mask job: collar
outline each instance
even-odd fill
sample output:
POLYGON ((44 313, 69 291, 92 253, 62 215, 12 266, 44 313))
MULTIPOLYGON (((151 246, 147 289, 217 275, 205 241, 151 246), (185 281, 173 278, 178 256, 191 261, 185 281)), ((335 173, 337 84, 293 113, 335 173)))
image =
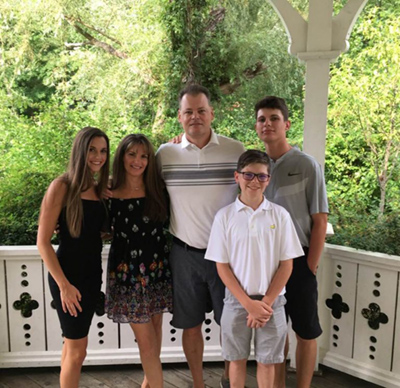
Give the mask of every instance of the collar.
MULTIPOLYGON (((210 146, 211 145, 220 145, 217 134, 211 128, 211 136, 209 141, 205 147, 203 147, 203 149, 210 146)), ((182 149, 185 148, 192 147, 198 149, 198 147, 194 144, 188 141, 188 140, 185 133, 182 138, 181 145, 182 149)))
POLYGON ((241 202, 238 195, 235 201, 235 207, 237 212, 238 212, 245 209, 250 209, 255 212, 262 211, 266 211, 271 209, 271 203, 263 196, 264 197, 262 202, 259 206, 255 211, 253 209, 241 202))
POLYGON ((271 170, 275 168, 276 165, 281 163, 282 162, 287 158, 291 156, 292 154, 301 152, 298 146, 292 146, 292 148, 275 161, 270 157, 269 157, 271 168, 271 170))

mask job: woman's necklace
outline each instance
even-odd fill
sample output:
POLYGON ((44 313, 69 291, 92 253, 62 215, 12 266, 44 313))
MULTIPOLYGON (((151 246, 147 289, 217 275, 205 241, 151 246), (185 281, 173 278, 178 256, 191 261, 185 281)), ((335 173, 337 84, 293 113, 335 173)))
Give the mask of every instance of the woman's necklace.
POLYGON ((143 183, 138 186, 134 187, 132 187, 133 192, 134 191, 139 191, 144 190, 144 185, 143 183))
POLYGON ((140 192, 145 190, 145 187, 144 182, 140 181, 141 182, 137 182, 129 184, 126 185, 125 188, 129 193, 129 191, 132 193, 140 192))

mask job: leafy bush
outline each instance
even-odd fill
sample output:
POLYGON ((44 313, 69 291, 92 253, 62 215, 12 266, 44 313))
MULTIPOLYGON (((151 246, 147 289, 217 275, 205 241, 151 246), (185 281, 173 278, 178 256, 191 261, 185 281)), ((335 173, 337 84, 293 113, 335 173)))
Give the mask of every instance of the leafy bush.
POLYGON ((44 194, 48 186, 54 177, 44 173, 36 172, 23 173, 22 178, 7 181, 3 180, 0 190, 0 226, 0 245, 32 245, 36 244, 36 238, 40 205, 44 194))
POLYGON ((328 237, 327 242, 333 244, 346 246, 358 249, 395 255, 400 255, 400 241, 399 237, 400 223, 400 212, 392 212, 380 216, 376 213, 371 213, 353 207, 347 208, 333 208, 333 212, 329 217, 334 229, 335 235, 328 237))

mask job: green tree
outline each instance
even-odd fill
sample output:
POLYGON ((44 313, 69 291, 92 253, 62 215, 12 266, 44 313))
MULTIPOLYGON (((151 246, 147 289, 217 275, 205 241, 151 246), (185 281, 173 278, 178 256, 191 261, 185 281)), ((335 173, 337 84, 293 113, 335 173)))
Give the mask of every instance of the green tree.
MULTIPOLYGON (((98 0, 47 0, 42 2, 3 0, 0 4, 0 152, 0 216, 2 224, 0 236, 13 236, 5 229, 12 222, 19 234, 18 243, 23 240, 21 230, 34 230, 37 213, 19 212, 22 202, 21 193, 26 193, 31 185, 38 197, 28 196, 32 202, 28 209, 38 211, 38 202, 48 182, 64 170, 73 138, 81 126, 92 125, 104 129, 110 137, 113 151, 121 137, 132 132, 142 132, 150 136, 156 147, 181 131, 176 119, 177 92, 187 82, 194 81, 201 82, 212 89, 217 116, 214 127, 218 132, 244 140, 248 146, 257 146, 252 109, 255 100, 266 94, 280 94, 294 102, 292 106, 301 106, 303 67, 286 52, 287 42, 279 19, 267 2, 259 0, 239 2, 234 1, 194 0, 187 1, 147 0, 140 1, 114 0, 106 2, 98 0), (41 183, 34 187, 32 183, 36 176, 41 183)), ((34 242, 30 233, 26 241, 34 242)))
POLYGON ((350 51, 340 57, 338 61, 333 65, 331 81, 327 147, 326 172, 330 202, 330 219, 334 226, 335 235, 327 241, 337 244, 351 247, 400 255, 400 247, 398 238, 400 209, 399 160, 399 99, 398 92, 399 78, 397 72, 399 64, 399 18, 400 8, 398 3, 384 0, 371 0, 357 23, 350 41, 350 51))
POLYGON ((391 184, 399 177, 398 170, 400 147, 400 74, 398 70, 400 66, 400 25, 399 12, 395 13, 379 7, 371 7, 356 28, 353 41, 354 49, 344 57, 332 71, 330 91, 330 122, 328 140, 332 147, 328 164, 332 169, 332 178, 341 181, 343 186, 354 193, 359 190, 364 193, 363 198, 372 208, 377 207, 381 216, 386 210, 398 206, 396 185, 391 184), (338 161, 339 155, 344 158, 345 164, 338 161))

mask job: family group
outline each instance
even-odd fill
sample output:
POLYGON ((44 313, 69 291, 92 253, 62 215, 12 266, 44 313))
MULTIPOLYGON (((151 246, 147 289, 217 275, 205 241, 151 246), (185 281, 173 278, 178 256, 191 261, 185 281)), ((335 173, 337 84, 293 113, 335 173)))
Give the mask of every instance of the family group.
POLYGON ((285 387, 285 360, 287 353, 287 321, 289 316, 297 339, 296 357, 297 387, 310 387, 317 354, 317 338, 322 332, 318 319, 316 274, 325 239, 328 207, 323 171, 315 159, 289 144, 286 136, 291 124, 285 100, 274 96, 265 97, 255 105, 255 129, 266 150, 246 150, 240 142, 217 134, 211 129, 214 113, 208 89, 198 85, 189 85, 179 93, 178 119, 185 133, 160 147, 156 154, 149 140, 143 134, 131 134, 122 139, 115 153, 111 175, 109 171, 110 151, 108 136, 98 128, 86 127, 79 131, 74 141, 67 172, 51 183, 42 202, 37 241, 38 248, 49 272, 49 282, 64 338, 61 360, 60 384, 61 388, 77 388, 88 342, 88 334, 100 291, 102 274, 101 253, 104 238, 112 239, 107 268, 106 313, 114 322, 130 324, 137 342, 144 372, 143 388, 163 388, 163 374, 160 360, 163 312, 173 313, 172 325, 183 330, 182 339, 183 349, 192 375, 194 388, 204 388, 202 363, 204 347, 202 328, 206 313, 213 311, 215 321, 221 326, 221 345, 226 367, 220 383, 222 388, 245 387, 246 367, 253 337, 258 387, 285 387), (51 238, 57 227, 60 243, 56 253, 52 247, 51 238), (172 236, 172 243, 166 240, 166 227, 172 236))

